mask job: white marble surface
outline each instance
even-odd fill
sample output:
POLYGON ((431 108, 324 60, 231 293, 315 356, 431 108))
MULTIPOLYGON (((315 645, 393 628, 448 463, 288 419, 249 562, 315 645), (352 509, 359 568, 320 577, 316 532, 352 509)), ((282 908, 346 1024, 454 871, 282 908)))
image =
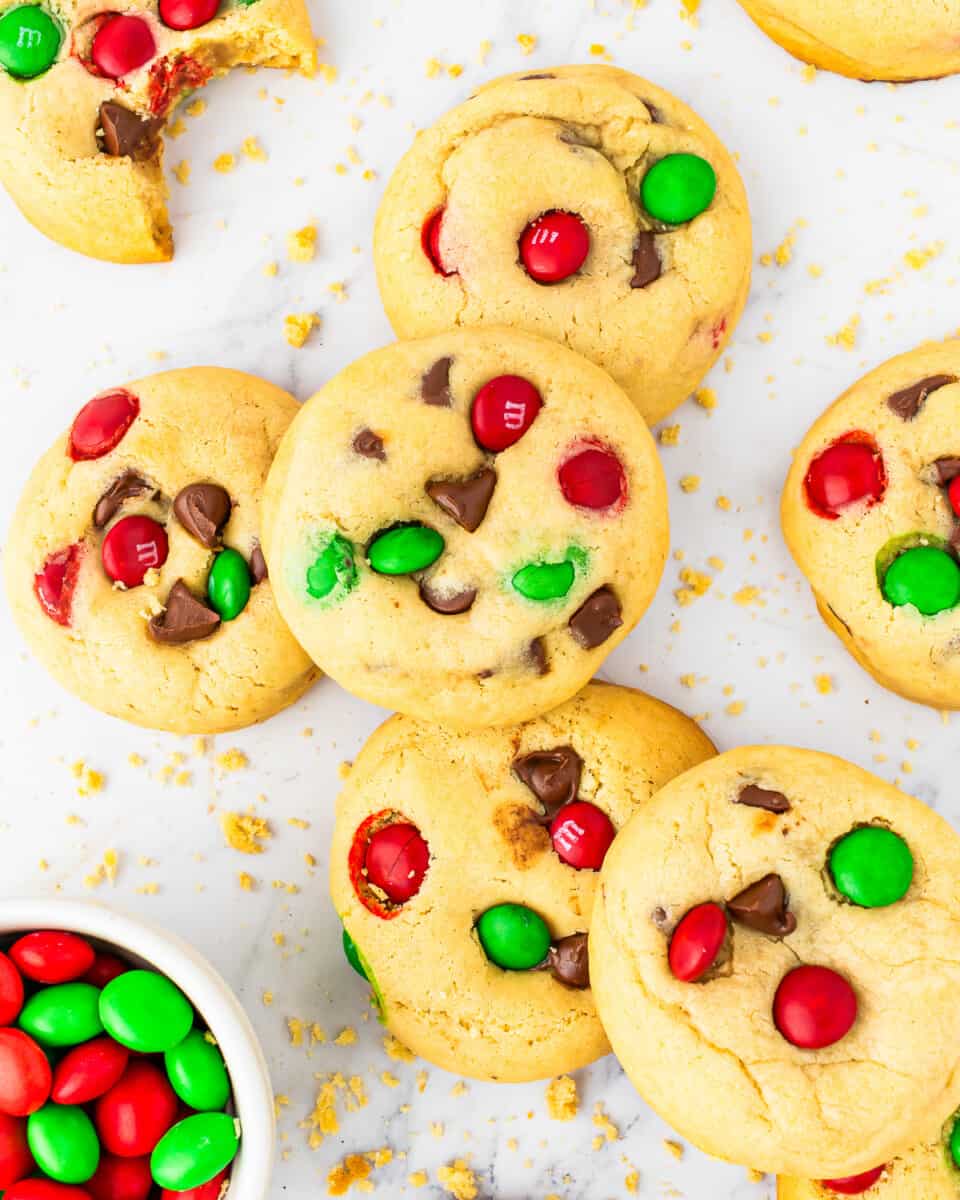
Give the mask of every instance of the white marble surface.
MULTIPOLYGON (((173 265, 125 269, 83 260, 45 241, 0 197, 0 334, 4 421, 0 450, 0 520, 5 526, 30 465, 86 398, 101 388, 164 367, 214 362, 260 373, 305 398, 353 356, 389 339, 370 264, 371 225, 381 187, 416 125, 427 122, 497 72, 589 59, 593 43, 603 44, 614 62, 654 78, 692 103, 739 155, 755 215, 757 252, 771 251, 801 219, 791 264, 757 267, 753 295, 729 354, 731 367, 712 374, 720 404, 710 416, 691 403, 679 411, 680 445, 663 451, 671 485, 674 549, 717 578, 709 594, 686 609, 674 601, 680 563, 671 561, 654 609, 605 667, 605 677, 644 687, 697 714, 720 746, 780 740, 838 752, 904 785, 958 819, 960 802, 951 785, 960 739, 957 724, 883 693, 848 659, 820 621, 778 535, 777 496, 791 450, 814 415, 869 364, 958 327, 956 296, 960 80, 889 89, 820 75, 814 81, 752 27, 732 0, 703 0, 698 28, 681 21, 679 0, 653 0, 633 14, 632 0, 359 0, 315 3, 315 22, 337 82, 239 74, 209 89, 209 111, 169 146, 169 163, 192 162, 190 186, 170 182, 179 253, 173 265), (323 314, 323 332, 298 352, 282 340, 283 314, 306 309, 323 314), (310 266, 285 262, 284 236, 312 218, 320 225, 319 252, 310 266), (256 134, 270 157, 221 176, 210 164, 256 134), (825 341, 858 313, 856 348, 846 350, 825 341), (463 64, 462 77, 427 78, 426 61, 463 64), (943 244, 923 270, 908 267, 905 252, 943 244), (732 596, 745 585, 760 588, 761 604, 741 607, 732 596), (536 35, 536 51, 523 58, 516 34, 536 35), (701 475, 698 493, 681 494, 677 480, 701 475), (349 300, 338 305, 328 285, 345 281, 349 300), (828 673, 833 691, 818 695, 813 678, 828 673), (276 279, 261 270, 272 258, 282 263, 276 279), (477 64, 483 40, 493 44, 485 65, 477 64), (690 672, 699 680, 691 692, 679 680, 690 672)), ((94 892, 95 898, 159 920, 195 941, 239 989, 270 1056, 277 1090, 290 1098, 279 1123, 286 1148, 272 1196, 325 1195, 327 1171, 344 1153, 391 1146, 395 1161, 373 1173, 379 1195, 404 1196, 412 1169, 431 1172, 421 1196, 440 1197, 436 1166, 469 1155, 485 1198, 623 1197, 630 1163, 640 1171, 640 1196, 724 1200, 770 1197, 775 1188, 688 1150, 679 1162, 661 1144, 669 1131, 634 1095, 611 1059, 580 1073, 581 1114, 569 1125, 546 1119, 543 1084, 500 1088, 475 1084, 452 1098, 455 1078, 433 1068, 420 1095, 414 1066, 387 1060, 376 1023, 364 1019, 365 991, 343 961, 325 883, 327 843, 340 762, 351 757, 382 715, 325 681, 294 709, 260 728, 221 738, 200 758, 187 742, 130 729, 63 695, 28 658, 4 608, 0 613, 4 674, 0 711, 0 893, 88 895, 83 882, 110 847, 121 855, 117 881, 94 892), (341 1132, 311 1152, 299 1124, 312 1107, 319 1072, 364 1076, 370 1104, 351 1114, 339 1100, 341 1132), (262 794, 275 834, 264 856, 245 859, 223 845, 216 810, 244 808, 262 794), (354 1046, 317 1045, 310 1054, 288 1044, 286 1017, 318 1021, 332 1038, 347 1025, 359 1031, 354 1046), (601 1101, 623 1136, 594 1152, 591 1113, 601 1101), (80 797, 70 766, 79 759, 105 774, 104 791, 80 797), (159 775, 175 753, 187 754, 188 787, 163 782, 159 775), (249 769, 224 775, 214 756, 235 746, 249 756, 249 769), (258 878, 257 891, 240 892, 241 869, 258 878), (296 895, 272 888, 274 879, 297 884, 296 895), (379 1081, 389 1068, 400 1082, 393 1090, 379 1081)))

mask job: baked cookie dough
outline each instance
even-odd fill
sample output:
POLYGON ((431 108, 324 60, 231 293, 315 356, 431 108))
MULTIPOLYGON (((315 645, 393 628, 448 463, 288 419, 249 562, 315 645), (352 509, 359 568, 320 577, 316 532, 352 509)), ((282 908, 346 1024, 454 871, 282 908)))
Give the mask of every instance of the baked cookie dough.
POLYGON ((467 729, 528 719, 565 701, 586 683, 646 610, 658 585, 669 541, 665 484, 652 437, 624 394, 599 368, 562 347, 511 330, 465 330, 387 347, 356 361, 307 402, 280 446, 264 495, 264 546, 280 611, 313 660, 346 688, 367 700, 415 716, 467 729))
POLYGON ((257 378, 225 369, 198 368, 161 373, 97 395, 81 409, 68 432, 43 456, 28 481, 9 530, 3 559, 11 609, 33 653, 65 688, 102 711, 143 726, 181 733, 216 733, 260 722, 299 698, 317 673, 279 617, 260 545, 259 495, 274 452, 298 405, 291 395, 257 378))
POLYGON ((391 178, 376 221, 375 256, 382 299, 399 337, 423 336, 456 326, 502 324, 561 341, 607 370, 652 424, 676 408, 699 383, 725 347, 744 307, 751 270, 751 228, 745 191, 730 155, 702 119, 670 93, 626 71, 600 65, 565 67, 505 77, 490 84, 419 135, 391 178))
POLYGON ((960 1101, 960 1047, 955 1036, 960 1014, 960 839, 934 811, 859 768, 824 754, 783 747, 746 747, 713 758, 671 782, 630 820, 607 855, 594 908, 590 939, 591 974, 597 1008, 616 1055, 639 1092, 676 1130, 710 1154, 761 1170, 816 1179, 835 1179, 874 1168, 917 1142, 952 1114, 960 1101))
POLYGON ((827 0, 739 0, 743 8, 768 35, 796 57, 819 67, 858 79, 902 81, 940 77, 960 70, 960 0, 849 0, 841 4, 827 0))
POLYGON ((813 425, 796 452, 782 498, 783 531, 792 554, 813 589, 820 614, 856 659, 883 685, 910 699, 941 708, 960 708, 960 360, 960 340, 928 345, 884 363, 849 389, 813 425))
POLYGON ((54 241, 92 257, 128 264, 168 260, 173 254, 172 234, 166 213, 160 132, 180 99, 236 66, 256 65, 313 71, 316 50, 304 0, 131 0, 118 9, 71 0, 0 0, 0 179, 26 218, 54 241))
POLYGON ((523 725, 462 735, 396 715, 376 731, 354 763, 337 805, 330 874, 333 903, 343 922, 349 959, 371 984, 386 1027, 417 1054, 450 1071, 499 1082, 539 1079, 581 1067, 610 1051, 590 995, 586 943, 598 869, 616 830, 666 781, 714 753, 712 744, 688 717, 638 691, 595 682, 558 709, 523 725))
POLYGON ((837 1196, 859 1196, 866 1200, 956 1200, 960 1195, 960 1118, 960 1114, 953 1116, 929 1139, 883 1164, 857 1176, 823 1181, 814 1181, 782 1177, 777 1180, 777 1200, 836 1200, 837 1196))

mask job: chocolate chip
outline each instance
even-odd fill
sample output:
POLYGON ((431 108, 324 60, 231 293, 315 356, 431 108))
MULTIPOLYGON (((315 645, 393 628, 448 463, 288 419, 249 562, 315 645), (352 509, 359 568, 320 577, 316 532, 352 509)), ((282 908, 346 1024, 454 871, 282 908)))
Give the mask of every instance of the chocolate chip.
POLYGON ((545 964, 557 980, 569 987, 583 989, 590 986, 588 946, 588 935, 584 933, 577 933, 560 939, 551 947, 545 964))
POLYGON ((143 117, 115 101, 105 101, 100 104, 99 116, 100 144, 103 152, 111 156, 130 157, 137 159, 149 158, 155 153, 157 146, 157 135, 163 124, 161 119, 143 117))
POLYGON ((357 433, 352 442, 353 450, 360 456, 377 460, 382 462, 387 460, 382 438, 368 428, 364 428, 357 433))
POLYGON ((650 116, 651 123, 661 124, 665 124, 663 117, 662 111, 650 101, 644 100, 643 102, 650 116))
POLYGON ((662 272, 662 264, 656 246, 655 235, 649 231, 641 231, 638 235, 635 243, 633 261, 635 272, 630 285, 634 289, 644 288, 659 278, 662 272))
POLYGON ((797 924, 796 916, 788 911, 786 890, 779 874, 771 873, 746 888, 728 902, 727 907, 734 920, 754 930, 775 937, 785 937, 795 931, 797 924))
POLYGON ((424 404, 441 407, 451 407, 453 403, 449 380, 450 369, 453 361, 449 356, 436 361, 423 376, 421 383, 421 398, 424 404))
POLYGON ((268 567, 261 547, 258 543, 252 551, 249 563, 252 580, 254 586, 258 585, 268 578, 268 567))
POLYGON ((93 511, 93 525, 99 529, 105 527, 120 508, 124 500, 151 491, 155 491, 149 483, 134 471, 128 471, 115 480, 99 499, 93 511))
POLYGON ((537 637, 530 641, 526 649, 526 658, 537 675, 542 677, 549 673, 550 668, 545 645, 543 638, 537 637))
POLYGON ((947 485, 960 474, 960 457, 943 457, 934 462, 933 467, 936 474, 937 480, 941 485, 947 485))
POLYGON ((436 481, 426 484, 426 492, 435 503, 463 528, 469 532, 474 532, 483 521, 497 482, 496 472, 490 468, 485 468, 467 479, 456 481, 436 481))
POLYGON ((419 587, 419 594, 424 603, 433 611, 442 615, 456 615, 466 612, 472 607, 477 595, 477 589, 466 589, 452 593, 441 593, 433 590, 427 580, 422 580, 419 587))
POLYGON ((791 806, 786 796, 778 791, 765 789, 755 784, 750 784, 743 787, 734 802, 748 806, 762 809, 769 812, 781 814, 790 810, 791 806))
POLYGON ((535 751, 516 757, 511 764, 512 769, 522 783, 526 785, 545 809, 546 816, 551 819, 560 808, 576 799, 579 789, 583 764, 581 757, 570 745, 564 745, 547 750, 535 751))
POLYGON ((154 640, 162 644, 181 644, 208 637, 216 631, 220 623, 220 616, 196 599, 182 580, 178 580, 170 591, 164 612, 152 618, 148 627, 150 635, 154 640))
POLYGON ((611 588, 604 586, 593 593, 571 617, 568 623, 573 637, 584 649, 592 649, 604 643, 623 623, 621 605, 611 588))
POLYGON ((173 510, 181 525, 206 548, 213 549, 218 545, 220 531, 230 517, 231 503, 228 493, 220 485, 205 483, 194 483, 183 488, 174 499, 173 510))
POLYGON ((905 421, 914 419, 927 398, 933 392, 958 380, 953 376, 942 374, 928 377, 888 397, 887 402, 889 408, 898 416, 905 421))
POLYGON ((520 77, 519 82, 527 81, 555 79, 556 75, 549 73, 541 73, 537 74, 531 74, 520 77))

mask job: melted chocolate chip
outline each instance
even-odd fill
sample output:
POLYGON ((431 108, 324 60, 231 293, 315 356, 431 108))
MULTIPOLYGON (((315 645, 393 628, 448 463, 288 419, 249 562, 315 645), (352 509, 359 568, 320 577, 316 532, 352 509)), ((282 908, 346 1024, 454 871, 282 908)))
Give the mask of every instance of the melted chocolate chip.
POLYGON ((231 503, 228 493, 220 485, 205 483, 194 483, 183 488, 174 499, 173 510, 181 525, 206 548, 213 549, 218 545, 221 530, 229 518, 231 510, 231 503))
POLYGON ((634 289, 644 288, 658 279, 662 272, 662 264, 656 246, 655 235, 649 231, 642 231, 638 234, 635 244, 633 260, 634 274, 630 286, 634 289))
POLYGON ((665 124, 662 111, 650 101, 644 99, 643 103, 647 110, 650 117, 651 123, 660 124, 665 124))
POLYGON ((586 649, 592 649, 604 643, 623 623, 621 605, 611 588, 604 586, 593 593, 571 617, 568 623, 572 635, 577 643, 586 649))
POLYGON ((551 946, 545 965, 559 982, 573 988, 583 989, 590 986, 588 946, 588 935, 584 933, 578 933, 562 938, 551 946))
POLYGON ((542 677, 549 673, 550 668, 546 650, 546 646, 543 638, 537 637, 530 641, 526 649, 526 658, 537 675, 542 677))
POLYGON ((531 74, 520 77, 519 82, 527 81, 556 79, 556 75, 549 73, 540 73, 536 74, 531 74))
POLYGON ((420 582, 419 593, 424 603, 433 611, 442 615, 456 615, 466 612, 472 607, 477 595, 477 589, 466 589, 452 593, 441 593, 433 590, 427 580, 420 582))
POLYGON ((134 471, 128 471, 115 480, 99 499, 93 511, 93 525, 99 529, 105 527, 120 508, 124 500, 151 491, 155 491, 149 483, 134 471))
POLYGON ((100 104, 99 115, 100 145, 103 152, 111 156, 143 159, 151 157, 157 149, 157 135, 163 124, 161 119, 143 117, 115 101, 105 101, 100 104))
POLYGON ((512 769, 522 783, 527 786, 544 808, 547 818, 551 819, 560 808, 576 799, 579 789, 583 764, 581 757, 571 746, 567 745, 546 750, 535 751, 516 757, 511 764, 512 769))
POLYGON ((754 784, 748 784, 742 788, 734 802, 740 804, 751 807, 759 808, 772 813, 781 814, 791 809, 790 803, 784 794, 778 791, 766 789, 754 784))
POLYGON ((788 911, 786 890, 779 874, 771 873, 746 888, 728 902, 727 907, 732 918, 739 923, 757 931, 775 937, 784 937, 794 932, 797 926, 796 916, 788 911))
POLYGON ((913 420, 930 394, 943 387, 956 382, 956 377, 942 374, 928 377, 888 397, 887 405, 895 414, 905 421, 913 420))
POLYGON ((436 361, 423 376, 421 383, 421 398, 424 404, 441 407, 451 407, 453 403, 449 380, 450 370, 453 360, 449 356, 436 361))
POLYGON ((262 549, 258 543, 252 551, 249 562, 250 569, 252 580, 254 586, 258 585, 268 578, 268 567, 262 549))
POLYGON ((352 448, 360 456, 381 461, 386 461, 386 455, 382 438, 368 428, 364 428, 357 433, 352 442, 352 448))
POLYGON ((483 521, 497 482, 496 472, 490 468, 485 468, 467 479, 456 481, 436 481, 426 484, 426 492, 435 503, 465 530, 473 533, 483 521))
POLYGON ((182 580, 178 580, 170 591, 164 613, 152 617, 148 626, 150 636, 160 644, 181 644, 208 637, 216 631, 220 623, 220 616, 196 599, 182 580))
POLYGON ((960 457, 944 457, 935 461, 933 465, 937 480, 942 485, 947 485, 960 474, 960 457))

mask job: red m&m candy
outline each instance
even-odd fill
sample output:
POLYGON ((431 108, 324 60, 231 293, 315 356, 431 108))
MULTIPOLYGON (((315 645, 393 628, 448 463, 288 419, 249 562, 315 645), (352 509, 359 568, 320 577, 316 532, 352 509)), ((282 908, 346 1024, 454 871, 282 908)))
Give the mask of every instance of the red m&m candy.
POLYGON ((948 497, 954 515, 960 518, 960 475, 957 475, 950 483, 948 487, 948 497))
POLYGON ((182 1191, 173 1191, 164 1189, 161 1194, 161 1200, 220 1200, 223 1182, 228 1178, 228 1171, 225 1169, 208 1182, 197 1187, 182 1191))
POLYGON ((857 1000, 852 987, 841 975, 826 967, 804 965, 791 971, 782 979, 775 996, 773 1010, 774 1021, 781 1035, 793 1045, 806 1049, 818 1049, 832 1045, 844 1037, 854 1024, 857 1014, 857 1000))
POLYGON ((54 931, 36 931, 19 938, 10 948, 9 954, 21 973, 32 981, 48 985, 70 982, 80 978, 94 963, 95 953, 91 945, 83 938, 73 933, 54 931))
POLYGON ((6 1189, 30 1173, 34 1165, 34 1161, 28 1145, 25 1120, 0 1114, 0 1189, 6 1189))
POLYGON ((429 862, 429 848, 416 826, 407 822, 398 822, 381 827, 371 836, 366 847, 364 865, 368 881, 385 893, 390 900, 398 904, 408 901, 420 890, 429 862))
POLYGON ((430 261, 436 273, 446 277, 456 274, 455 270, 447 268, 443 262, 440 250, 440 239, 442 223, 445 211, 441 208, 430 215, 425 222, 421 231, 421 245, 424 253, 430 261))
POLYGON ((124 14, 116 14, 109 17, 100 27, 93 40, 91 47, 91 58, 98 71, 107 78, 118 79, 142 66, 153 58, 156 52, 156 44, 150 26, 139 16, 124 14))
POLYGON ((668 953, 669 966, 674 977, 683 982, 696 982, 714 965, 726 938, 728 929, 726 913, 719 904, 707 902, 696 906, 688 911, 676 927, 670 941, 668 953))
POLYGON ((82 977, 83 981, 102 989, 115 978, 129 970, 129 965, 114 955, 101 952, 96 954, 94 962, 88 971, 82 977))
POLYGON ((880 1179, 885 1169, 885 1164, 857 1175, 834 1179, 821 1181, 822 1186, 835 1193, 842 1195, 859 1195, 866 1191, 880 1179))
POLYGON ((144 516, 135 515, 123 518, 112 527, 104 538, 101 551, 103 566, 110 579, 131 588, 142 584, 147 571, 162 566, 168 555, 168 539, 165 531, 156 521, 144 516))
POLYGON ((103 1146, 111 1154, 123 1157, 138 1157, 150 1154, 160 1139, 177 1119, 178 1109, 177 1098, 164 1073, 146 1059, 133 1059, 119 1082, 97 1101, 95 1112, 95 1124, 103 1146))
POLYGON ((877 502, 884 493, 886 482, 882 456, 876 446, 868 440, 852 439, 835 442, 810 463, 805 482, 808 503, 817 514, 828 519, 835 519, 850 505, 863 500, 870 504, 877 502))
POLYGON ((216 16, 219 7, 219 0, 160 0, 159 11, 161 19, 167 27, 180 31, 192 30, 208 23, 216 16))
POLYGON ((124 1073, 129 1059, 129 1051, 110 1037, 103 1036, 79 1045, 68 1051, 54 1069, 51 1096, 55 1103, 63 1105, 76 1105, 89 1103, 103 1095, 117 1083, 124 1073))
POLYGON ((94 1200, 147 1200, 153 1185, 149 1156, 124 1158, 111 1155, 103 1155, 95 1175, 84 1185, 94 1200))
POLYGON ((558 478, 561 490, 566 500, 572 505, 596 510, 607 509, 619 504, 626 495, 626 477, 620 460, 611 450, 598 446, 592 446, 581 450, 565 461, 558 470, 558 478))
POLYGON ((44 611, 50 619, 63 626, 70 626, 72 599, 78 576, 81 556, 81 545, 75 544, 48 556, 41 570, 34 576, 34 591, 44 611))
POLYGON ((476 441, 482 448, 492 452, 500 452, 515 444, 528 430, 542 407, 542 400, 536 388, 527 380, 515 375, 504 375, 492 379, 479 390, 474 399, 471 411, 471 423, 476 441))
POLYGON ((52 1076, 50 1064, 39 1044, 18 1028, 0 1028, 0 1114, 16 1117, 26 1117, 42 1107, 50 1095, 52 1076))
POLYGON ((101 394, 90 400, 77 414, 69 434, 69 455, 75 461, 96 459, 108 453, 117 446, 139 413, 139 400, 127 391, 119 390, 101 394))
POLYGON ((576 215, 562 211, 553 211, 545 214, 527 226, 519 241, 520 258, 528 274, 537 282, 547 284, 558 283, 577 273, 584 262, 590 250, 590 234, 584 222, 576 215))
POLYGON ((562 807, 551 822, 550 835, 556 853, 563 862, 579 870, 599 870, 616 832, 608 816, 595 805, 585 801, 576 800, 562 807))
POLYGON ((6 1026, 12 1024, 19 1015, 24 1002, 24 990, 22 977, 13 962, 4 953, 0 952, 0 1026, 6 1026))

